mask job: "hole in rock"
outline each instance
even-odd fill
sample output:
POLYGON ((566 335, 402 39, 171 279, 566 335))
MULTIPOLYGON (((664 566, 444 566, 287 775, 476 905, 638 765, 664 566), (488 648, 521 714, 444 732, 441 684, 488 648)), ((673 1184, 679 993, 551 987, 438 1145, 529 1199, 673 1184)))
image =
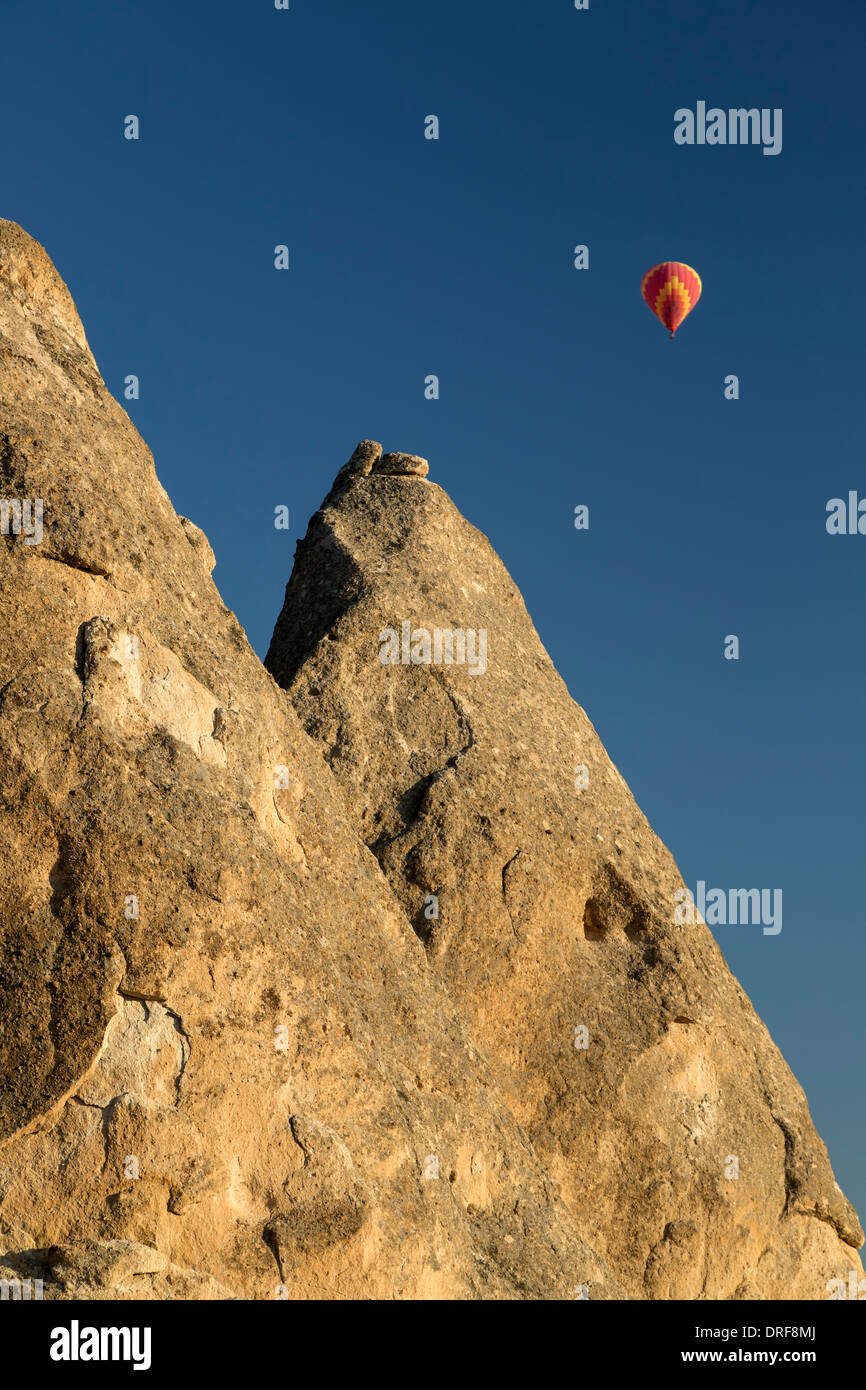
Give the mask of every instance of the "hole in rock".
POLYGON ((586 904, 583 917, 584 935, 587 940, 602 940, 607 935, 609 928, 603 917, 601 906, 595 899, 589 899, 586 904))

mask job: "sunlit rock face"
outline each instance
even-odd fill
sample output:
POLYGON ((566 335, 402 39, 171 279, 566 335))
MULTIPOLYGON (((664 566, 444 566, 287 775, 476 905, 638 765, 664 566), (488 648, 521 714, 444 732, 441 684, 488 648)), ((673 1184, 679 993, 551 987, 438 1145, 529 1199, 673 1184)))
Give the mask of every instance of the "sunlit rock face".
POLYGON ((428 478, 426 460, 365 441, 340 472, 298 555, 265 670, 217 593, 208 538, 170 505, 146 445, 102 381, 71 298, 44 251, 14 223, 0 225, 0 1279, 42 1279, 46 1299, 824 1297, 827 1281, 859 1268, 857 1219, 836 1187, 800 1091, 702 924, 675 925, 671 905, 681 880, 541 646, 515 587, 490 547, 428 478))
POLYGON ((514 582, 487 541, 427 476, 385 476, 377 463, 344 472, 300 544, 266 664, 283 686, 342 787, 353 822, 378 861, 425 949, 432 978, 443 982, 495 1074, 497 1089, 542 1159, 569 1210, 632 1298, 826 1298, 828 1281, 859 1265, 853 1250, 863 1241, 856 1215, 837 1186, 801 1091, 701 919, 683 922, 684 885, 671 855, 654 834, 583 710, 572 699, 537 635, 514 582))
POLYGON ((195 523, 177 516, 156 477, 150 452, 101 380, 70 297, 44 251, 14 224, 0 222, 0 496, 10 502, 0 562, 0 1278, 42 1278, 45 1298, 572 1298, 579 1285, 604 1298, 622 1289, 590 1246, 505 1100, 383 874, 353 826, 337 782, 213 585, 211 548, 195 523))

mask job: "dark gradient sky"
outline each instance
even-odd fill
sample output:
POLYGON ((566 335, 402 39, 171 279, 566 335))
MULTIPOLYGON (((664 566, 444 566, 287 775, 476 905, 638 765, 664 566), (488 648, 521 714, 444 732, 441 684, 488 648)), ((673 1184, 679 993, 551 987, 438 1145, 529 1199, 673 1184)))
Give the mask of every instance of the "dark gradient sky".
POLYGON ((299 533, 359 437, 430 457, 432 476, 492 541, 519 583, 544 643, 690 885, 783 888, 785 926, 775 938, 754 927, 718 927, 718 942, 804 1087, 842 1186, 864 1213, 864 899, 864 537, 826 535, 826 500, 866 486, 863 446, 864 213, 862 64, 866 19, 861 0, 656 0, 652 3, 490 0, 294 0, 287 14, 267 0, 3 1, 0 28, 1 209, 44 243, 71 287, 107 385, 120 398, 127 372, 141 376, 142 399, 128 405, 176 508, 205 528, 217 555, 216 583, 264 655, 299 533), (674 145, 674 110, 703 99, 711 105, 783 108, 783 152, 674 145), (660 259, 683 259, 703 276, 704 297, 673 343, 639 299, 641 273, 660 259), (273 530, 273 507, 291 507, 291 533, 273 530), (292 270, 273 270, 275 244, 290 245, 292 270), (722 659, 725 634, 741 637, 740 662, 722 659), (590 245, 590 271, 572 268, 574 244, 590 245), (123 117, 140 116, 141 141, 123 139, 123 117), (574 531, 573 508, 590 505, 590 531, 574 531), (723 399, 725 374, 740 376, 740 401, 723 399), (439 143, 422 138, 428 113, 441 119, 439 143), (424 400, 426 374, 440 375, 441 399, 424 400))

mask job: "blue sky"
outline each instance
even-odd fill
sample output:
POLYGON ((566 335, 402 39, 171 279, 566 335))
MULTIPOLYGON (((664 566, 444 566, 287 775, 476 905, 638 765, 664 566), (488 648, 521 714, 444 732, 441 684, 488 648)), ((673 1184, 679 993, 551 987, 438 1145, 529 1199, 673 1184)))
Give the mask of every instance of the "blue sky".
POLYGON ((864 575, 866 536, 827 536, 826 501, 866 487, 863 457, 863 7, 855 0, 648 2, 467 0, 296 0, 282 13, 268 0, 4 1, 0 29, 3 214, 43 242, 72 289, 105 380, 119 398, 128 372, 141 377, 141 400, 127 404, 177 509, 205 528, 217 555, 216 583, 264 655, 299 535, 358 438, 429 457, 432 474, 503 556, 558 667, 691 885, 783 888, 784 930, 773 938, 752 927, 718 927, 717 940, 804 1087, 843 1189, 866 1212, 862 1086, 864 1043, 864 575), (673 112, 696 104, 783 109, 783 151, 775 158, 754 147, 677 147, 673 112), (642 272, 664 258, 687 261, 703 278, 702 300, 672 343, 639 298, 642 272), (290 246, 291 270, 273 269, 273 247, 290 246), (278 503, 291 509, 289 535, 271 524, 278 503), (740 661, 723 660, 726 634, 740 636, 740 661), (590 270, 573 269, 573 246, 589 245, 590 270), (123 118, 139 115, 141 140, 123 139, 123 118), (590 530, 574 531, 576 504, 590 505, 590 530), (726 374, 739 375, 740 400, 723 399, 726 374), (439 142, 423 139, 427 114, 440 117, 439 142), (439 375, 440 400, 424 400, 424 378, 439 375))

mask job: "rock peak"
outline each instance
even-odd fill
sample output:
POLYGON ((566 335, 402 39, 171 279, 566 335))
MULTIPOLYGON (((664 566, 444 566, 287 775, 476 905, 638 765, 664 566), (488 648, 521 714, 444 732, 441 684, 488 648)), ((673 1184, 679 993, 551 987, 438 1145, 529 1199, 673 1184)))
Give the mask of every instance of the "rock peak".
POLYGON ((634 1298, 824 1298, 829 1274, 855 1267, 863 1235, 855 1213, 838 1187, 800 1089, 700 918, 683 927, 676 915, 684 880, 543 647, 513 580, 485 536, 465 519, 440 487, 398 476, 386 455, 377 457, 367 480, 326 499, 300 545, 266 661, 341 785, 352 818, 424 946, 432 978, 444 983, 534 1149, 542 1154, 566 1205, 634 1298))
POLYGON ((396 452, 384 454, 382 445, 377 441, 363 439, 358 444, 348 461, 338 472, 331 489, 322 506, 329 506, 357 481, 375 475, 398 477, 426 478, 429 467, 428 461, 420 456, 396 452))
POLYGON ((9 301, 32 322, 38 322, 42 332, 51 327, 69 335, 79 347, 89 354, 86 336, 72 297, 44 248, 15 222, 0 218, 0 328, 4 314, 4 301, 9 301))
MULTIPOLYGON (((0 224, 0 481, 3 497, 44 500, 44 538, 30 546, 16 533, 0 537, 0 1078, 0 1279, 38 1277, 48 1298, 271 1299, 277 1285, 291 1298, 568 1298, 584 1283, 595 1297, 615 1296, 621 1288, 563 1204, 443 988, 430 979, 422 944, 347 814, 340 789, 285 696, 263 668, 209 577, 214 555, 198 527, 178 517, 155 475, 151 453, 98 375, 69 295, 43 250, 12 223, 0 224)), ((382 447, 366 440, 353 455, 345 495, 368 493, 396 514, 421 493, 428 501, 440 490, 400 476, 367 478, 382 447)))

